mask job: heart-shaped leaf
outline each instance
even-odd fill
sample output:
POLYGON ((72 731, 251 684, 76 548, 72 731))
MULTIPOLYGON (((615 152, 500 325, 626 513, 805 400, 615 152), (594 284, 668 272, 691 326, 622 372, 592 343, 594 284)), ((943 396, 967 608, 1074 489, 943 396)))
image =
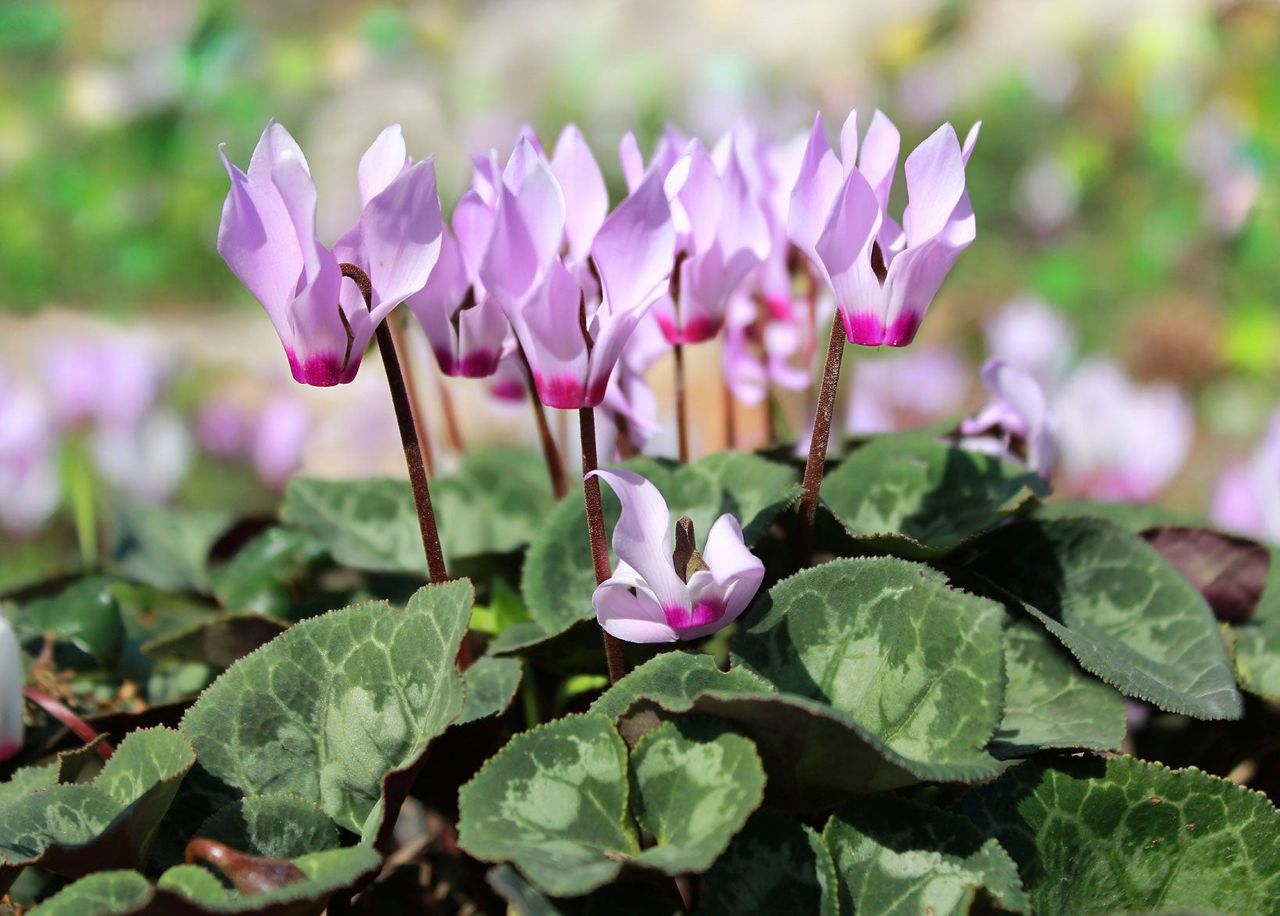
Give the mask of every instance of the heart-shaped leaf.
MULTIPOLYGON (((721 452, 684 467, 649 459, 636 459, 623 465, 647 477, 662 493, 674 518, 688 514, 703 539, 716 517, 728 511, 740 520, 748 546, 763 536, 774 517, 801 494, 792 469, 748 453, 721 452)), ((564 631, 575 622, 593 617, 591 598, 596 585, 587 534, 585 509, 581 495, 563 500, 547 518, 539 520, 539 528, 526 557, 521 588, 530 613, 543 638, 564 631)), ((602 487, 607 530, 611 532, 619 513, 619 503, 607 486, 602 487)))
POLYGON ((920 559, 942 555, 971 540, 1049 491, 1043 480, 1034 473, 994 457, 971 452, 916 434, 880 437, 855 451, 821 482, 821 497, 862 549, 920 559))
POLYGON ((991 752, 1001 758, 1026 756, 1038 750, 1050 748, 1081 748, 1095 750, 1118 750, 1125 736, 1126 708, 1122 695, 1113 688, 1082 670, 1065 650, 1034 621, 1021 617, 1010 622, 1004 632, 1007 681, 1003 718, 991 744, 991 752))
POLYGON ((522 674, 522 665, 519 659, 483 657, 467 668, 464 675, 466 695, 463 710, 454 724, 459 725, 500 714, 506 710, 519 687, 522 674))
POLYGON ((921 770, 946 780, 949 773, 974 775, 989 772, 994 762, 984 750, 1001 719, 1003 672, 1000 632, 1004 611, 992 601, 949 587, 942 573, 917 563, 886 557, 837 560, 803 571, 775 585, 750 613, 751 624, 733 640, 734 655, 783 693, 826 705, 907 760, 919 762, 921 770))
POLYGON ((195 832, 195 837, 214 840, 250 855, 289 859, 315 852, 336 848, 340 845, 339 831, 335 823, 313 803, 291 795, 264 795, 241 799, 215 813, 195 832))
MULTIPOLYGON (((487 447, 469 453, 457 473, 431 481, 430 488, 444 553, 450 561, 517 550, 527 544, 543 526, 554 502, 543 459, 528 452, 487 447)), ((342 481, 295 478, 288 484, 280 516, 287 522, 299 526, 325 545, 338 563, 364 570, 425 574, 426 568, 415 506, 409 482, 397 479, 342 481)))
POLYGON ((706 870, 761 801, 765 776, 750 741, 708 721, 669 722, 642 738, 633 753, 629 775, 626 747, 607 717, 590 714, 567 717, 515 737, 460 790, 459 844, 470 854, 489 862, 513 862, 539 889, 557 896, 583 895, 613 880, 626 863, 675 875, 706 870), (656 838, 657 844, 641 851, 631 815, 656 838))
POLYGON ((1017 863, 1035 913, 1174 912, 1260 913, 1272 911, 1280 893, 1280 815, 1263 795, 1192 769, 1179 771, 1129 758, 1085 758, 1027 761, 1009 770, 994 783, 969 791, 957 808, 987 836, 996 837, 1017 863))
POLYGON ((0 809, 0 889, 6 889, 21 868, 31 864, 68 877, 78 877, 99 869, 143 866, 160 821, 167 811, 181 781, 196 760, 190 744, 176 730, 157 728, 136 731, 127 736, 91 784, 71 783, 53 785, 21 795, 0 809))
POLYGON ((1093 518, 1069 518, 1049 521, 1029 521, 1001 529, 983 540, 975 569, 1015 599, 1069 649, 1083 667, 1127 695, 1146 700, 1167 710, 1209 719, 1238 718, 1243 710, 1222 636, 1205 599, 1147 543, 1115 523, 1093 518))
POLYGON ((834 862, 838 879, 840 912, 890 914, 967 914, 980 893, 988 908, 1014 912, 1028 912, 1029 902, 1013 860, 995 839, 984 838, 965 818, 888 796, 873 796, 841 809, 828 821, 822 836, 834 862))
POLYGON ((380 804, 382 778, 387 772, 409 766, 422 757, 429 742, 461 713, 464 686, 454 663, 474 598, 468 581, 455 581, 421 588, 401 611, 379 601, 356 605, 298 623, 275 640, 232 666, 202 694, 183 719, 182 729, 195 747, 205 770, 248 795, 290 793, 316 804, 340 825, 358 833, 380 804))
POLYGON ((698 911, 703 916, 727 916, 755 912, 783 916, 832 916, 837 913, 835 893, 837 877, 831 857, 819 834, 797 821, 769 811, 758 811, 705 876, 698 911))

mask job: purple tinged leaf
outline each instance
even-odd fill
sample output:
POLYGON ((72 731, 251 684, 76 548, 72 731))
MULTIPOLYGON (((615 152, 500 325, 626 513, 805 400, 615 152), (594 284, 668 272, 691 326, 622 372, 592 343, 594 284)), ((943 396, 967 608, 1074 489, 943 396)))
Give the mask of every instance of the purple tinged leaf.
POLYGON ((1258 542, 1205 528, 1172 526, 1159 526, 1143 531, 1143 537, 1205 597, 1218 620, 1231 623, 1241 623, 1252 618, 1266 583, 1271 559, 1270 551, 1258 542))

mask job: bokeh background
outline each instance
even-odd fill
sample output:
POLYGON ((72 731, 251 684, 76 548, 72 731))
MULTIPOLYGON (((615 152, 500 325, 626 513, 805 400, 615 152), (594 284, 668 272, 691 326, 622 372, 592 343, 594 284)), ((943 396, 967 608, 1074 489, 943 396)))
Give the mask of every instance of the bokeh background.
MULTIPOLYGON (((1280 491, 1280 448, 1267 440, 1280 366, 1280 200, 1274 179, 1280 155, 1280 5, 1266 0, 878 0, 847 5, 816 0, 651 0, 643 3, 503 0, 413 3, 187 0, 5 0, 0 9, 0 462, 30 459, 35 427, 47 425, 45 489, 0 471, 0 586, 15 587, 75 561, 74 507, 86 480, 102 491, 199 510, 269 511, 289 473, 356 475, 403 472, 384 386, 370 358, 355 384, 324 392, 293 386, 269 322, 219 259, 213 243, 227 181, 216 156, 220 142, 243 164, 269 116, 283 120, 305 148, 321 192, 321 234, 333 240, 356 215, 355 162, 382 126, 400 121, 414 156, 436 155, 446 211, 469 180, 470 153, 496 147, 504 156, 527 121, 550 143, 565 122, 577 122, 594 148, 617 199, 623 188, 615 150, 624 131, 635 130, 645 150, 668 121, 710 143, 745 117, 781 141, 806 128, 819 108, 833 131, 850 108, 886 110, 904 131, 904 152, 943 122, 985 125, 967 174, 979 238, 957 263, 912 350, 915 367, 851 349, 842 412, 846 433, 933 422, 981 405, 978 366, 1002 346, 1037 348, 1064 393, 1064 437, 1073 436, 1078 472, 1067 489, 1091 497, 1089 461, 1147 460, 1147 484, 1128 496, 1158 501, 1272 538, 1280 521, 1257 512, 1272 474, 1280 491), (58 364, 101 362, 141 404, 123 432, 96 418, 70 417, 54 376, 58 364), (1106 409, 1141 432, 1123 442, 1094 428, 1106 409)), ((481 383, 448 381, 466 441, 534 436, 528 408, 494 403, 481 383)), ((712 393, 699 403, 696 451, 720 447, 718 360, 711 348, 695 358, 695 385, 712 393)), ((784 395, 773 415, 784 434, 803 434, 805 404, 784 395)), ((421 352, 417 366, 425 403, 436 404, 442 384, 421 352)), ((764 414, 747 410, 738 421, 745 445, 763 436, 764 414)), ((452 460, 449 433, 432 410, 440 466, 452 460)), ((653 368, 660 404, 668 410, 669 365, 653 368)), ((662 434, 650 449, 670 450, 674 437, 662 434)))

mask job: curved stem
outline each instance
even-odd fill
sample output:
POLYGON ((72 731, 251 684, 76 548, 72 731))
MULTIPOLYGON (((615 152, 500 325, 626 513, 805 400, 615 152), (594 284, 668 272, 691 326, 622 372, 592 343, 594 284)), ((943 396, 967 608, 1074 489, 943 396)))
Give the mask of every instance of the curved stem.
POLYGON ((800 502, 797 529, 797 549, 801 566, 807 564, 812 526, 815 520, 820 487, 824 470, 836 394, 838 386, 846 335, 841 317, 838 313, 833 321, 806 466, 803 479, 805 492, 800 502))
MULTIPOLYGON (((598 469, 598 460, 593 407, 582 407, 579 412, 582 452, 583 486, 589 536, 597 586, 610 577, 611 571, 599 481, 597 477, 587 475, 598 469)), ((627 673, 619 641, 606 631, 602 630, 606 661, 611 683, 616 683, 627 673)))
MULTIPOLYGON (((448 579, 429 490, 422 449, 415 426, 413 413, 395 344, 387 322, 383 320, 376 329, 376 337, 389 387, 418 515, 419 525, 431 582, 438 583, 448 579)), ((352 278, 359 287, 367 305, 371 308, 372 288, 368 275, 355 264, 344 263, 340 265, 343 275, 352 278)))
MULTIPOLYGON (((100 734, 72 710, 54 698, 28 687, 24 687, 23 692, 27 699, 34 703, 87 744, 98 738, 100 734)), ((109 760, 114 754, 114 746, 106 741, 102 741, 95 750, 103 760, 109 760)))
POLYGON ((517 350, 525 371, 525 375, 545 462, 547 467, 554 495, 557 500, 564 498, 567 493, 567 480, 563 461, 560 451, 552 434, 546 415, 545 409, 540 399, 530 366, 522 347, 517 350))

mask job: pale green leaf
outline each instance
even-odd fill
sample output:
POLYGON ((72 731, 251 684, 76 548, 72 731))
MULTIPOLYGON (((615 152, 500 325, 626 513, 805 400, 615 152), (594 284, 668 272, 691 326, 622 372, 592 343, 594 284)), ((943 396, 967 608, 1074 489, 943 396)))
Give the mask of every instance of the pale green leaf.
POLYGON ((232 518, 229 512, 208 510, 180 510, 118 500, 108 517, 107 532, 107 555, 113 570, 126 578, 145 583, 159 589, 208 591, 211 585, 208 564, 209 553, 215 542, 231 526, 232 518))
POLYGON ((1123 697, 1118 691, 1087 673, 1035 622, 1025 617, 1010 621, 1004 634, 1007 681, 1003 718, 991 744, 992 753, 1001 758, 1024 756, 1045 748, 1081 748, 1095 750, 1117 750, 1125 737, 1126 709, 1123 697))
POLYGON ((986 835, 996 837, 1017 863, 1035 913, 1162 912, 1271 913, 1280 894, 1280 815, 1265 796, 1193 769, 1177 771, 1131 758, 1085 758, 1027 761, 1009 770, 995 783, 969 791, 957 808, 986 835))
POLYGON ((109 870, 96 872, 69 885, 41 903, 38 910, 40 916, 121 916, 143 912, 153 897, 153 887, 139 872, 131 870, 109 870))
POLYGON ((463 686, 454 661, 469 617, 473 594, 469 581, 455 581, 421 588, 401 611, 379 601, 356 605, 301 622, 264 647, 236 663, 202 694, 183 719, 182 728, 196 748, 202 764, 212 775, 250 795, 292 794, 314 803, 341 825, 358 833, 379 802, 383 775, 418 761, 428 745, 463 709, 463 686))
POLYGON ((463 710, 454 724, 458 725, 501 714, 508 708, 520 684, 522 673, 522 665, 519 659, 483 657, 474 662, 464 673, 466 696, 463 710))
POLYGON ((1007 527, 983 540, 975 569, 1015 599, 1071 651, 1083 667, 1127 695, 1151 702, 1163 709, 1209 719, 1238 718, 1243 710, 1222 635, 1203 596, 1147 543, 1115 523, 1093 518, 1071 518, 1049 521, 1033 521, 1007 527))
POLYGON ((1248 620, 1230 625, 1234 640, 1234 663, 1236 675, 1242 688, 1274 703, 1280 703, 1280 550, 1269 548, 1271 559, 1263 592, 1252 617, 1248 620))
POLYGON ((710 655, 670 650, 658 655, 631 671, 592 703, 589 711, 618 719, 638 698, 651 698, 667 710, 684 711, 689 709, 695 696, 705 691, 712 690, 734 693, 768 693, 774 690, 764 679, 739 666, 725 672, 718 670, 710 655))
POLYGON ((820 495, 851 536, 869 550, 881 550, 912 558, 939 557, 978 536, 1049 490, 1037 474, 990 456, 964 450, 917 434, 880 437, 855 451, 822 481, 820 495))
POLYGON ((828 821, 822 837, 833 859, 838 879, 840 912, 911 916, 927 913, 943 916, 968 913, 979 894, 992 908, 1013 912, 1027 912, 1030 905, 1013 861, 996 840, 983 837, 968 821, 961 817, 888 796, 873 796, 841 809, 828 821))

